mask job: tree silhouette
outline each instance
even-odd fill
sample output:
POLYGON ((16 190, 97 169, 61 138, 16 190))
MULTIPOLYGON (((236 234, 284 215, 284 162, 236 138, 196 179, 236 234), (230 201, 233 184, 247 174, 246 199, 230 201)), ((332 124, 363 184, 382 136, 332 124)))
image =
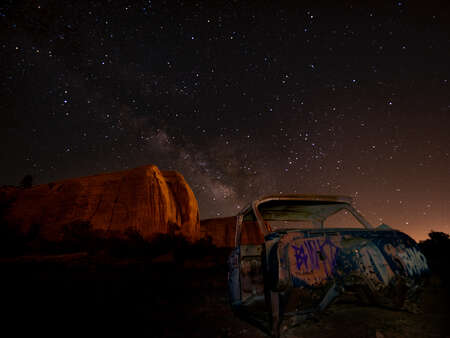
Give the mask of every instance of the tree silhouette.
POLYGON ((431 271, 436 273, 441 276, 445 283, 450 283, 450 269, 448 269, 448 262, 450 259, 450 235, 445 233, 432 231, 429 234, 429 238, 419 243, 419 247, 422 252, 426 257, 431 271))
POLYGON ((33 182, 33 178, 32 175, 28 174, 24 176, 20 183, 20 186, 25 189, 31 187, 33 182))

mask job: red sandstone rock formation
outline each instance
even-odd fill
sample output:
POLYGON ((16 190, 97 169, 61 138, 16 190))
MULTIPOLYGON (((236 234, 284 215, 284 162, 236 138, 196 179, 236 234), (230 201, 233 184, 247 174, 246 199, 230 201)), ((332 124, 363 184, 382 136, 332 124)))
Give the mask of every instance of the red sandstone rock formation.
POLYGON ((218 247, 234 247, 235 237, 236 217, 227 217, 223 218, 217 218, 201 220, 200 225, 200 230, 202 237, 206 238, 209 237, 211 238, 214 245, 218 247))
POLYGON ((193 241, 199 237, 199 216, 197 200, 182 175, 174 171, 162 172, 155 166, 151 165, 124 171, 66 180, 47 184, 39 185, 26 189, 6 187, 1 189, 2 199, 12 201, 4 216, 5 220, 10 224, 16 225, 23 233, 27 233, 33 224, 38 224, 42 227, 40 233, 44 238, 57 239, 61 234, 61 229, 64 225, 79 221, 89 221, 94 229, 123 231, 130 227, 138 231, 145 238, 149 238, 158 233, 180 233, 193 241))
MULTIPOLYGON (((237 218, 235 217, 216 218, 201 220, 200 229, 201 234, 203 238, 211 237, 212 243, 218 247, 235 247, 235 231, 237 218)), ((257 223, 247 221, 242 224, 241 244, 261 244, 265 241, 262 233, 257 223)))

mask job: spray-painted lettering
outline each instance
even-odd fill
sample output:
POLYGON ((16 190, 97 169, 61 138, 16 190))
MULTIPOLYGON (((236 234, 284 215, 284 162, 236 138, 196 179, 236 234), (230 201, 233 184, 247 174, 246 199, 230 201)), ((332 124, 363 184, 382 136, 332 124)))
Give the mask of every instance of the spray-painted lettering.
POLYGON ((408 248, 404 251, 397 254, 403 262, 405 268, 409 275, 419 274, 424 271, 428 270, 428 267, 425 256, 415 248, 408 248))
POLYGON ((327 237, 321 243, 320 239, 308 239, 303 241, 297 245, 291 245, 294 250, 294 255, 297 269, 302 273, 311 273, 322 269, 326 276, 330 276, 333 271, 336 264, 336 256, 339 248, 327 237))

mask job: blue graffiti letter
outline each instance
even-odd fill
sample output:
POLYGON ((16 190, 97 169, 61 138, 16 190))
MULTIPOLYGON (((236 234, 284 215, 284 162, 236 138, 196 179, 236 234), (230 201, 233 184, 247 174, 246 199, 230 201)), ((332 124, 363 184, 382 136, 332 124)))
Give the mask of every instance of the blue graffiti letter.
POLYGON ((305 265, 305 268, 307 268, 307 263, 308 257, 305 253, 304 250, 303 245, 299 245, 301 246, 299 247, 292 245, 295 251, 295 255, 297 268, 299 271, 302 265, 305 265))

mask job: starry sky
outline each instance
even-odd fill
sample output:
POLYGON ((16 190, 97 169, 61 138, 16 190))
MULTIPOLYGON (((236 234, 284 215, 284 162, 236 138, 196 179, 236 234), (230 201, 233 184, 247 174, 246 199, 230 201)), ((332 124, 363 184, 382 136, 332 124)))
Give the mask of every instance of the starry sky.
POLYGON ((184 175, 198 199, 201 219, 234 215, 251 200, 267 194, 290 193, 346 194, 355 197, 358 208, 372 224, 386 223, 407 233, 417 240, 425 239, 430 230, 450 232, 450 10, 448 1, 378 1, 361 5, 360 1, 269 2, 265 1, 57 1, 3 1, 0 5, 0 164, 0 185, 18 185, 25 174, 32 174, 36 184, 153 164, 164 170, 176 170, 184 175))

